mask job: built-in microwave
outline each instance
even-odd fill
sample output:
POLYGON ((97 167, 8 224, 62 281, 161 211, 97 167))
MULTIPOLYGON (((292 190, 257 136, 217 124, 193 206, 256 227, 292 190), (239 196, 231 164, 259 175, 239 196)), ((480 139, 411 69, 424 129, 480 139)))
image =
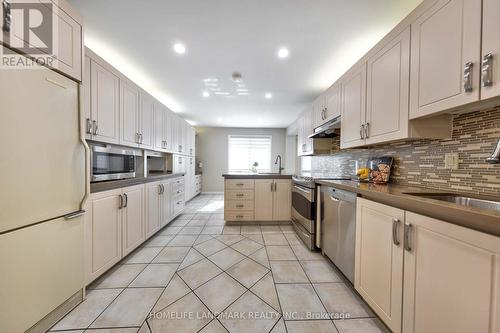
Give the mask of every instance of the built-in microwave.
POLYGON ((137 156, 139 155, 135 150, 111 147, 91 146, 91 181, 96 182, 132 178, 136 177, 137 161, 137 156))

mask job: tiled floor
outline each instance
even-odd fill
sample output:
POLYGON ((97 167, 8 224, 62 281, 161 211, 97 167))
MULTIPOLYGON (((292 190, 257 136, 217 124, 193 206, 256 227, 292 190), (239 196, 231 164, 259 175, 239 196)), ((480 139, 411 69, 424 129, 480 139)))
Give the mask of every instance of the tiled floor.
POLYGON ((86 300, 52 328, 52 331, 106 333, 138 332, 143 333, 174 332, 224 332, 243 333, 247 332, 298 333, 304 332, 333 333, 372 333, 387 332, 384 327, 331 264, 322 254, 309 252, 298 239, 290 225, 272 225, 226 226, 223 217, 223 197, 219 195, 201 195, 191 201, 183 214, 89 287, 86 300))

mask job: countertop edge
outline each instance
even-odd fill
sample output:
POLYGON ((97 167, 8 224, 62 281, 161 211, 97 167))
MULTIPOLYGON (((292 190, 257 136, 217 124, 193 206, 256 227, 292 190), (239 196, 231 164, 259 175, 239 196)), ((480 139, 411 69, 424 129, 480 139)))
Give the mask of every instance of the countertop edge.
MULTIPOLYGON (((363 198, 387 205, 433 218, 485 233, 495 236, 500 236, 500 214, 497 213, 440 201, 401 193, 387 193, 367 188, 366 189, 360 188, 358 182, 353 182, 349 184, 336 181, 319 181, 315 182, 320 185, 329 186, 342 190, 353 192, 358 194, 363 198)), ((446 193, 439 190, 411 187, 407 187, 405 192, 410 193, 446 193)), ((401 190, 406 188, 400 185, 392 185, 401 190)), ((381 186, 392 186, 390 185, 378 185, 381 186)))
POLYGON ((221 175, 226 179, 291 179, 293 175, 285 174, 244 174, 240 175, 236 174, 225 174, 221 175))
POLYGON ((90 194, 96 193, 128 187, 138 185, 159 181, 172 178, 176 178, 181 177, 185 175, 185 173, 172 173, 174 174, 156 175, 147 177, 135 178, 113 181, 102 182, 90 183, 90 194))

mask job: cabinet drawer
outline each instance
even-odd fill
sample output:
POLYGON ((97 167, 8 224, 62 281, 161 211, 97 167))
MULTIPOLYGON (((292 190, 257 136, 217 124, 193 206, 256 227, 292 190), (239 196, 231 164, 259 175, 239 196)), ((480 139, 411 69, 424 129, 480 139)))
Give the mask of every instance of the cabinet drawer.
POLYGON ((172 207, 173 213, 174 217, 175 216, 179 214, 184 208, 185 204, 184 198, 183 196, 179 196, 175 198, 173 198, 173 203, 172 201, 173 209, 172 207))
POLYGON ((228 189, 253 189, 254 187, 254 180, 244 179, 231 179, 225 181, 225 188, 228 189))
POLYGON ((254 209, 254 202, 253 200, 249 201, 236 200, 236 201, 229 200, 225 202, 225 208, 232 211, 253 211, 254 209))
POLYGON ((253 211, 225 211, 225 220, 228 221, 253 221, 254 217, 254 215, 253 211))
POLYGON ((184 185, 185 183, 185 179, 180 177, 181 178, 177 178, 173 180, 172 181, 172 186, 184 185))
POLYGON ((254 198, 254 191, 252 190, 227 190, 225 193, 225 199, 228 200, 253 200, 254 198))

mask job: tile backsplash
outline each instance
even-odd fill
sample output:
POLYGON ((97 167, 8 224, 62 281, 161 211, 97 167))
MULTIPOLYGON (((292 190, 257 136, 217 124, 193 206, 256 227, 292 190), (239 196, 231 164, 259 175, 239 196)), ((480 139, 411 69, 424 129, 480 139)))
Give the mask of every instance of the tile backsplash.
POLYGON ((332 176, 351 176, 355 173, 356 163, 364 166, 370 157, 377 157, 386 155, 394 157, 394 166, 390 182, 401 184, 455 192, 469 193, 492 196, 500 196, 500 164, 492 165, 484 161, 491 155, 500 136, 500 107, 453 116, 453 138, 444 140, 425 140, 400 142, 371 147, 366 149, 355 149, 343 150, 333 155, 305 157, 311 159, 311 173, 332 176), (445 168, 444 156, 449 153, 459 153, 459 168, 455 170, 445 168))

